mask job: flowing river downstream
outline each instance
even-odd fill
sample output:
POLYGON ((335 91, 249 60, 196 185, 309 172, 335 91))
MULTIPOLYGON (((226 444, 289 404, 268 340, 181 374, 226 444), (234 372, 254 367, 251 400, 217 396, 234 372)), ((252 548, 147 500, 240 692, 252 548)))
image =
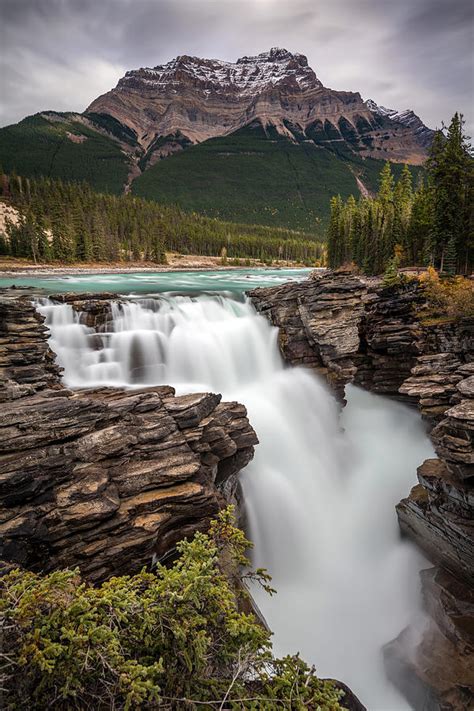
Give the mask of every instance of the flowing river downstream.
MULTIPOLYGON (((300 652, 307 661, 316 665, 318 675, 339 678, 351 687, 370 711, 410 708, 385 677, 381 648, 414 619, 421 619, 417 571, 426 564, 415 548, 400 539, 394 505, 408 493, 416 478, 416 467, 434 452, 417 413, 404 406, 349 386, 347 390, 348 404, 342 413, 324 381, 305 369, 284 366, 278 349, 276 329, 255 312, 242 289, 284 280, 285 275, 265 273, 239 278, 218 273, 210 290, 210 273, 193 276, 185 289, 177 276, 169 274, 159 288, 134 289, 125 275, 119 285, 123 293, 134 290, 135 295, 113 304, 111 320, 103 334, 83 325, 70 305, 41 300, 39 308, 51 330, 50 344, 64 370, 64 380, 69 387, 174 385, 178 394, 205 391, 221 392, 224 400, 236 400, 246 405, 251 423, 260 439, 253 459, 241 476, 250 537, 255 542, 254 563, 269 569, 278 594, 271 598, 257 590, 253 593, 274 634, 274 644, 277 654, 300 652), (167 289, 159 298, 149 292, 167 289)), ((95 291, 111 289, 96 276, 95 291)), ((58 290, 68 290, 63 281, 58 290)))

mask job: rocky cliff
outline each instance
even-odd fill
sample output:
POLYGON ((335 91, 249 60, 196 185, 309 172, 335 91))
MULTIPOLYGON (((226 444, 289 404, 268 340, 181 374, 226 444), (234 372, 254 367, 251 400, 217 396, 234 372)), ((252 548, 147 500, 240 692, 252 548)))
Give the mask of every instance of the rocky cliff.
POLYGON ((387 158, 395 162, 422 163, 433 134, 413 112, 398 113, 378 106, 372 101, 364 102, 359 93, 335 91, 323 86, 304 56, 277 47, 256 56, 238 58, 235 63, 182 55, 162 65, 128 71, 115 88, 93 101, 86 111, 86 116, 111 116, 135 135, 138 144, 145 150, 158 151, 158 158, 185 147, 183 141, 198 143, 214 137, 228 135, 255 121, 274 127, 292 140, 314 141, 326 145, 343 142, 352 150, 361 151, 368 155, 380 157, 378 151, 384 149, 387 158))
MULTIPOLYGON (((130 391, 99 389, 72 392, 64 387, 46 339, 46 329, 30 298, 5 294, 0 297, 0 364, 2 409, 0 419, 0 558, 35 570, 48 571, 58 567, 79 566, 84 576, 94 582, 112 575, 136 571, 155 558, 163 558, 172 553, 176 541, 206 527, 210 518, 235 494, 238 473, 252 457, 257 438, 248 421, 245 408, 236 402, 221 402, 221 395, 205 393, 176 397, 171 387, 155 387, 130 391)), ((88 318, 99 319, 106 314, 106 301, 84 299, 88 304, 88 318)))
POLYGON ((345 384, 352 382, 374 392, 397 398, 418 406, 426 421, 439 458, 425 461, 418 469, 418 484, 397 507, 401 530, 420 546, 437 568, 422 573, 422 584, 425 606, 433 619, 413 658, 407 661, 405 640, 413 634, 409 628, 386 649, 386 657, 390 675, 396 683, 400 683, 416 708, 468 709, 474 697, 474 596, 472 591, 474 553, 474 317, 431 324, 421 322, 417 313, 425 298, 416 282, 402 288, 382 289, 378 280, 364 280, 346 273, 330 273, 304 282, 251 291, 250 296, 256 308, 280 329, 280 348, 285 359, 292 364, 310 367, 323 374, 342 399, 345 384))

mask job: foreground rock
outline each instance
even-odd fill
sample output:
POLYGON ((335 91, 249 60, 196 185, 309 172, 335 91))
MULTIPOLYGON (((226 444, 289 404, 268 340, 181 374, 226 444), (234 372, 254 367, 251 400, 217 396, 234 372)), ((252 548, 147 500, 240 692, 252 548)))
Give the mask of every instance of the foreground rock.
POLYGON ((432 324, 421 323, 416 312, 425 299, 416 282, 399 289, 383 289, 377 280, 364 280, 346 273, 330 273, 304 282, 251 291, 250 296, 257 309, 279 328, 280 350, 289 363, 308 366, 323 374, 342 400, 345 385, 351 381, 373 392, 386 395, 417 405, 428 426, 439 459, 427 460, 418 469, 418 484, 397 508, 401 530, 418 544, 438 568, 423 573, 424 600, 433 620, 421 640, 419 631, 407 629, 386 650, 386 660, 390 676, 403 690, 415 707, 451 711, 472 708, 474 697, 474 623, 472 587, 474 573, 474 317, 432 324), (406 653, 415 645, 415 653, 406 653))
MULTIPOLYGON (((62 386, 58 369, 46 340, 46 331, 37 312, 26 297, 10 298, 0 298, 0 364, 2 377, 0 431, 0 558, 36 570, 47 571, 66 566, 79 566, 87 579, 97 582, 111 575, 136 571, 156 557, 162 558, 172 553, 177 540, 207 527, 210 518, 235 494, 238 472, 251 460, 257 439, 248 421, 245 408, 237 403, 222 403, 220 395, 205 393, 176 397, 171 387, 156 387, 130 391, 99 389, 71 392, 62 386)), ((98 299, 88 312, 93 317, 105 313, 98 299)))

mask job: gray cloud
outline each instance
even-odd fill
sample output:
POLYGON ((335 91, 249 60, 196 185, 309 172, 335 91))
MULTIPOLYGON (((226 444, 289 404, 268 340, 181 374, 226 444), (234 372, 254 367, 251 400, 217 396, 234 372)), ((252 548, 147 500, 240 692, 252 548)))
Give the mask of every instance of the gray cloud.
POLYGON ((244 54, 254 54, 276 45, 304 53, 324 84, 333 88, 360 91, 363 96, 397 109, 413 108, 429 126, 438 126, 457 110, 465 113, 471 133, 474 129, 472 53, 473 49, 474 9, 470 0, 280 0, 0 0, 0 126, 15 122, 27 115, 46 109, 81 111, 98 95, 110 89, 127 69, 163 63, 180 53, 234 60, 244 54))

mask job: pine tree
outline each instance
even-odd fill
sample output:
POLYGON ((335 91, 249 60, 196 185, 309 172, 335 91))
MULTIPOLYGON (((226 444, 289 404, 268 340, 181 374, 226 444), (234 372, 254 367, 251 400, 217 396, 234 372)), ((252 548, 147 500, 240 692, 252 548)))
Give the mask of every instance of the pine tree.
POLYGON ((421 182, 414 196, 407 232, 406 242, 407 258, 408 263, 412 265, 422 265, 429 266, 430 262, 432 229, 433 222, 432 197, 428 186, 421 182))
POLYGON ((451 237, 448 242, 446 246, 445 254, 444 259, 444 271, 449 274, 454 275, 456 272, 457 256, 456 241, 455 237, 451 237))
POLYGON ((399 285, 402 281, 398 270, 399 268, 399 262, 398 257, 395 256, 391 259, 390 259, 385 270, 383 280, 383 286, 386 288, 390 288, 399 285))
POLYGON ((340 195, 332 198, 330 205, 331 209, 327 240, 328 242, 328 263, 331 268, 338 268, 341 264, 341 234, 342 200, 340 195))
POLYGON ((353 230, 352 226, 355 218, 355 214, 357 210, 357 205, 354 196, 350 195, 346 203, 344 211, 343 243, 342 248, 342 263, 349 263, 353 261, 353 246, 352 242, 353 234, 353 230))
POLYGON ((365 212, 365 208, 364 201, 361 200, 356 206, 353 216, 351 230, 352 258, 356 265, 363 269, 366 247, 365 238, 364 221, 363 216, 365 212))
POLYGON ((431 239, 432 262, 443 271, 449 245, 449 253, 450 269, 454 258, 457 270, 467 271, 472 260, 472 204, 473 160, 470 154, 470 145, 463 129, 464 123, 463 116, 457 113, 453 117, 445 138, 440 131, 435 136, 427 165, 432 186, 433 204, 433 221, 431 239))
POLYGON ((380 174, 379 184, 378 199, 384 208, 385 208, 393 203, 394 193, 394 179, 391 168, 391 164, 387 160, 380 174))

